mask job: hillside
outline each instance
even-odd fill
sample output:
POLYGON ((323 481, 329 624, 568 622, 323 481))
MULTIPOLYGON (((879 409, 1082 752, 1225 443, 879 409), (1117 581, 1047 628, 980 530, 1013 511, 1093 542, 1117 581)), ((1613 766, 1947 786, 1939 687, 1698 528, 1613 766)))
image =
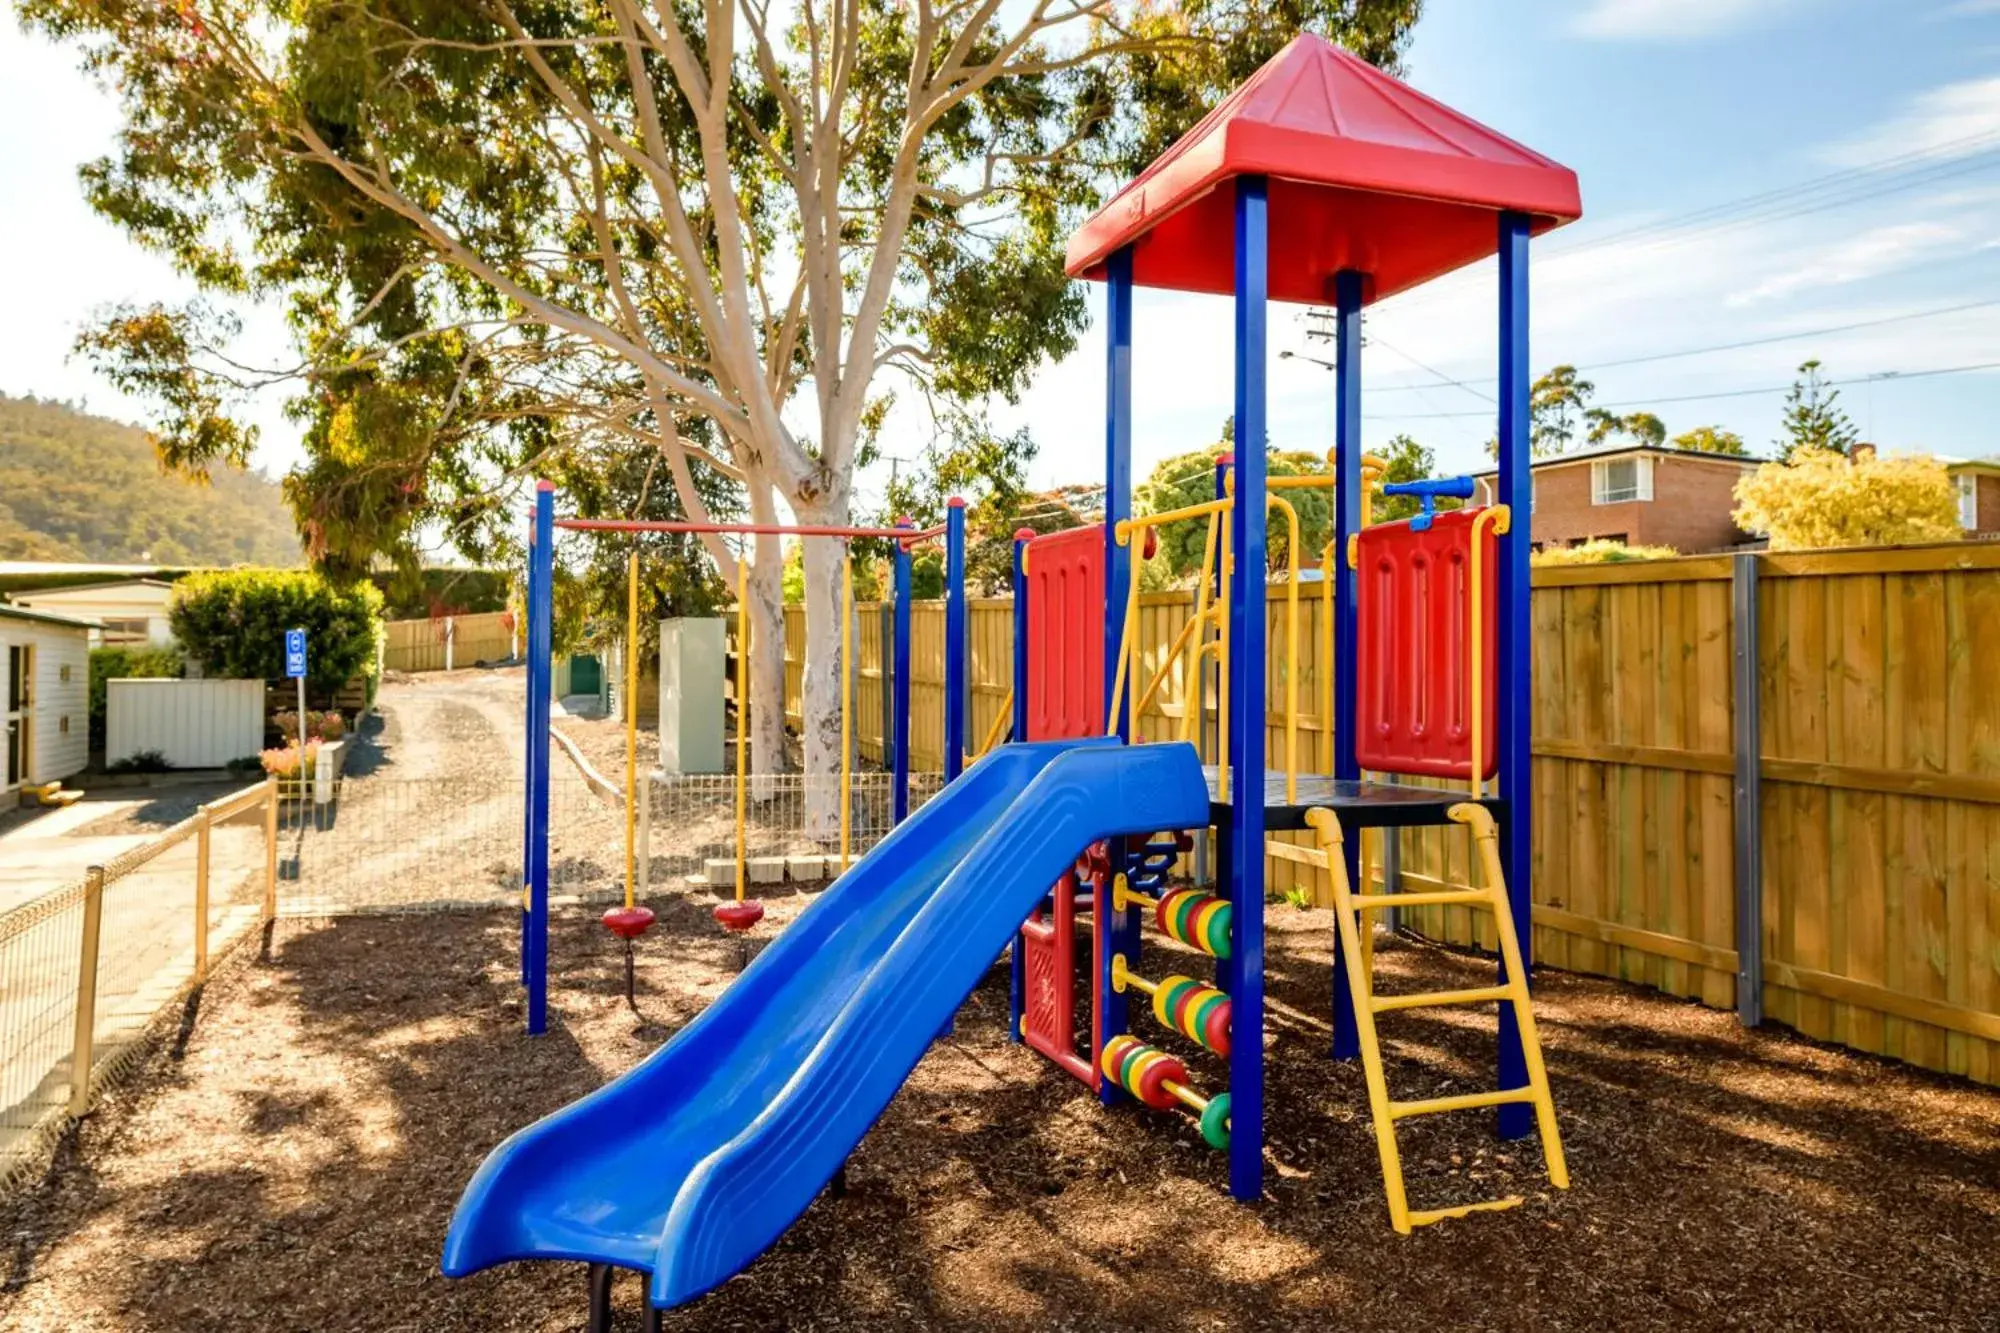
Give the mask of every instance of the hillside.
POLYGON ((260 474, 218 470, 207 487, 161 471, 146 433, 137 427, 81 412, 60 402, 0 396, 0 559, 66 560, 200 566, 245 563, 292 566, 302 563, 300 543, 277 484, 260 474))

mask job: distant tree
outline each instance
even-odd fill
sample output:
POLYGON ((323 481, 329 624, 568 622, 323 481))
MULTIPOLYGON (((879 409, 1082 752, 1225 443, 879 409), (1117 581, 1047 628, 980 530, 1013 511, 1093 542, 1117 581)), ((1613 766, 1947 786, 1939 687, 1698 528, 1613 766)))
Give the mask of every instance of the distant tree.
POLYGON ((1672 446, 1679 449, 1724 455, 1743 456, 1748 452, 1741 436, 1718 426, 1706 425, 1696 427, 1673 438, 1671 442, 1672 446))
POLYGON ((1928 456, 1866 454, 1852 459, 1830 449, 1802 445, 1786 460, 1765 463, 1736 484, 1734 521, 1746 531, 1767 535, 1774 550, 1948 541, 1960 537, 1955 490, 1943 464, 1928 456))
MULTIPOLYGON (((1214 470, 1217 457, 1226 450, 1227 438, 1216 446, 1163 459, 1136 489, 1135 508, 1140 515, 1158 513, 1214 499, 1214 470)), ((1206 539, 1206 524, 1193 520, 1166 525, 1160 532, 1155 587, 1184 582, 1199 567, 1206 539)), ((1280 492, 1293 507, 1299 518, 1301 567, 1316 565, 1333 533, 1332 492, 1316 488, 1280 492)), ((1325 475, 1330 468, 1322 455, 1311 451, 1270 451, 1266 456, 1267 476, 1325 475)), ((1286 569, 1289 558, 1289 523, 1275 508, 1269 517, 1267 532, 1267 564, 1272 571, 1286 569)))
POLYGON ((1786 408, 1777 445, 1779 461, 1790 461, 1795 451, 1804 448, 1820 449, 1847 456, 1858 439, 1858 433, 1843 410, 1838 407, 1839 391, 1829 386, 1821 375, 1822 364, 1817 358, 1804 361, 1798 368, 1798 377, 1786 395, 1786 408))
POLYGON ((1595 391, 1594 384, 1581 378, 1574 366, 1562 363, 1533 382, 1530 392, 1531 452, 1538 457, 1562 453, 1571 446, 1577 426, 1587 415, 1587 401, 1595 391))
MULTIPOLYGON (((1387 464, 1381 482, 1398 483, 1430 479, 1436 476, 1434 452, 1406 434, 1399 434, 1374 452, 1387 464)), ((1395 521, 1407 518, 1420 510, 1420 500, 1409 496, 1378 496, 1371 507, 1374 521, 1395 521)), ((1457 509, 1463 503, 1453 498, 1437 501, 1438 509, 1457 509)))
POLYGON ((1635 444, 1657 447, 1665 442, 1666 426, 1655 414, 1643 410, 1623 415, 1604 408, 1589 408, 1583 413, 1586 426, 1586 442, 1592 446, 1603 444, 1615 435, 1629 436, 1635 444))
POLYGON ((340 586, 313 572, 248 568, 192 573, 175 584, 169 605, 169 620, 174 635, 191 661, 200 662, 209 677, 279 681, 285 674, 284 640, 287 629, 304 628, 308 637, 308 686, 315 695, 328 697, 357 675, 373 671, 383 603, 381 592, 366 580, 340 586))
MULTIPOLYGON (((1073 510, 1027 490, 1027 469, 1039 453, 1037 444, 1025 427, 1010 434, 998 434, 981 418, 960 414, 946 422, 946 433, 934 440, 913 468, 900 474, 888 488, 878 520, 886 526, 907 517, 919 527, 932 527, 946 520, 949 499, 956 497, 967 501, 967 582, 974 595, 997 595, 1011 587, 1012 533, 1021 526, 1049 532, 1074 524, 1073 510)), ((943 588, 942 564, 933 575, 930 565, 941 558, 931 546, 917 551, 913 571, 913 596, 940 596, 943 588)), ((871 543, 859 546, 861 555, 884 558, 893 554, 884 543, 871 543)))

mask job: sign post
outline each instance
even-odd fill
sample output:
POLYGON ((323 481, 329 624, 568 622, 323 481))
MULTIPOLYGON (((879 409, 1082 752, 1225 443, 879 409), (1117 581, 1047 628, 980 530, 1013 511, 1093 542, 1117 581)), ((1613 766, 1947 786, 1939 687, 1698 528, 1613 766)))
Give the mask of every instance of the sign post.
POLYGON ((303 753, 307 735, 305 678, 307 669, 307 645, 306 632, 302 627, 285 631, 285 657, 286 675, 296 681, 297 690, 297 743, 303 753))

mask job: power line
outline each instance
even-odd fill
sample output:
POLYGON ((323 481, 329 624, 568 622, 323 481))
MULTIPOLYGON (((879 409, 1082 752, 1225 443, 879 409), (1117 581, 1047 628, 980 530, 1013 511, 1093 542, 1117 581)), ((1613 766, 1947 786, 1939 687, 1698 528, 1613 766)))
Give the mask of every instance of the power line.
MULTIPOLYGON (((1888 371, 1822 382, 1828 386, 1839 387, 1874 382, 1935 377, 2000 369, 2000 360, 1959 366, 1907 371, 1888 371)), ((1661 404, 1756 396, 1789 391, 1794 386, 1786 384, 1776 386, 1608 402, 1594 405, 1603 408, 1646 407, 1661 404)), ((1438 413, 1410 413, 1379 414, 1377 419, 1402 420, 1481 417, 1488 415, 1474 410, 1438 413)))
MULTIPOLYGON (((1594 373, 1603 370, 1828 336, 1864 329, 1943 316, 2000 305, 2000 299, 1986 299, 1927 310, 1880 317, 1796 332, 1694 347, 1579 365, 1579 372, 1594 373)), ((1462 388, 1485 401, 1494 401, 1490 396, 1472 388, 1472 384, 1496 384, 1497 378, 1485 377, 1468 382, 1447 377, 1393 347, 1388 348, 1447 383, 1462 388)), ((1370 394, 1421 391, 1431 386, 1405 383, 1369 389, 1370 394)))

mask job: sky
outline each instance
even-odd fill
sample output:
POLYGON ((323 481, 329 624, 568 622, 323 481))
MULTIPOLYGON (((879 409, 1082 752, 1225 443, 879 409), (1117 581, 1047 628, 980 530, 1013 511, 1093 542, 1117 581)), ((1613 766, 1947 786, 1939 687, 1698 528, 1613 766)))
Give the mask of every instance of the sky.
MULTIPOLYGON (((1673 433, 1712 423, 1740 433, 1756 451, 1770 448, 1796 365, 1820 357, 1863 437, 1890 449, 1923 449, 1958 458, 2000 453, 2000 368, 1935 374, 2000 361, 2000 0, 1428 0, 1405 63, 1415 87, 1575 170, 1582 184, 1584 220, 1535 242, 1531 364, 1575 363, 1605 406, 1656 411, 1673 433)), ((69 351, 78 330, 110 304, 185 299, 187 285, 83 205, 75 169, 108 149, 118 124, 113 99, 77 72, 74 56, 0 25, 0 253, 13 256, 0 335, 0 390, 76 400, 111 416, 144 415, 69 351)), ((1364 437, 1371 446, 1403 432, 1434 448, 1445 471, 1480 467, 1491 431, 1496 339, 1495 271, 1490 261, 1371 307, 1364 325, 1364 437)), ((1224 299, 1142 292, 1135 298, 1135 468, 1214 443, 1231 404, 1230 311, 1224 299)), ((1028 427, 1041 448, 1031 474, 1038 485, 1102 479, 1102 338, 1095 323, 1073 355, 1042 370, 1019 404, 992 404, 996 425, 1028 427)), ((1270 431, 1277 447, 1325 449, 1333 429, 1331 373, 1301 358, 1329 352, 1307 339, 1302 307, 1273 307, 1270 431)), ((297 432, 272 401, 258 404, 259 466, 280 473, 298 460, 297 432)), ((272 313, 250 312, 239 354, 276 363, 284 359, 284 329, 272 313)), ((916 457, 932 433, 927 417, 908 404, 894 414, 884 440, 889 455, 916 457)), ((886 480, 886 462, 859 479, 863 504, 886 480)))

